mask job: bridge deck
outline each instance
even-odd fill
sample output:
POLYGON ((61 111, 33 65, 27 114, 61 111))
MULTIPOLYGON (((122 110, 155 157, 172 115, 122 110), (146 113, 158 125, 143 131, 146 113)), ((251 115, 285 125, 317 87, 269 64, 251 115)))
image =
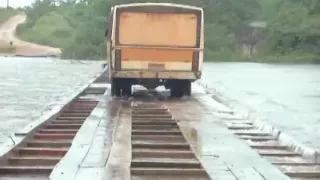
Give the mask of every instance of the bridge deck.
MULTIPOLYGON (((51 174, 50 179, 54 180, 73 179, 77 180, 84 179, 130 179, 131 143, 131 122, 129 114, 119 115, 120 104, 113 102, 113 111, 118 111, 110 117, 110 97, 107 92, 105 95, 99 97, 100 102, 86 121, 75 138, 69 151, 66 155, 58 164, 51 174)), ((237 180, 241 179, 246 180, 267 180, 271 179, 284 180, 291 179, 285 175, 276 167, 269 162, 262 158, 242 140, 238 138, 229 130, 223 124, 219 118, 211 113, 203 113, 202 119, 210 119, 210 121, 192 121, 196 116, 191 116, 182 118, 177 115, 179 111, 175 110, 175 106, 169 103, 168 107, 179 120, 182 131, 188 139, 188 129, 192 129, 196 131, 197 137, 201 147, 200 150, 195 148, 198 156, 211 179, 222 180, 237 180)), ((217 107, 214 109, 207 109, 210 111, 215 112, 224 110, 217 107)), ((200 106, 199 102, 193 102, 192 109, 196 105, 200 106)), ((184 107, 188 109, 188 104, 184 107)), ((199 114, 193 113, 197 116, 199 114)))

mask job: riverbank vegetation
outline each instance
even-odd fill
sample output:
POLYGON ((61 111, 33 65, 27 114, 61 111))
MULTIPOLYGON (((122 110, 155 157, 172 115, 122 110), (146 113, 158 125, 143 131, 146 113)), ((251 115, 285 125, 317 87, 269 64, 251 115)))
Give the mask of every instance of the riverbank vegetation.
MULTIPOLYGON (((285 62, 310 63, 316 62, 318 57, 320 57, 320 1, 316 0, 302 0, 298 1, 294 0, 220 0, 148 0, 148 2, 169 2, 193 5, 203 7, 205 12, 205 60, 240 61, 285 62)), ((55 46, 63 49, 63 57, 77 59, 104 59, 105 55, 104 30, 108 21, 107 16, 112 6, 116 4, 138 2, 145 2, 141 0, 80 0, 36 0, 32 6, 25 9, 29 20, 18 28, 18 33, 21 38, 25 40, 51 46, 55 46)))
POLYGON ((0 41, 0 54, 10 54, 15 52, 16 50, 14 47, 5 45, 2 45, 0 41))
POLYGON ((9 8, 11 7, 8 8, 0 7, 0 25, 9 18, 18 12, 18 11, 17 9, 9 8))
MULTIPOLYGON (((0 25, 5 21, 15 14, 19 12, 19 10, 11 8, 6 8, 0 7, 0 25)), ((11 53, 15 52, 15 48, 11 46, 10 46, 7 44, 0 41, 0 53, 11 53)))

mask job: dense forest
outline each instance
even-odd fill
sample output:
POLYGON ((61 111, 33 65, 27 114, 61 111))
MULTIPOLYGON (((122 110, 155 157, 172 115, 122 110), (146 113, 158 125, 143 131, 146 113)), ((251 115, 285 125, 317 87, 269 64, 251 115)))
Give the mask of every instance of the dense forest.
MULTIPOLYGON (((148 0, 148 2, 168 2, 200 6, 204 8, 205 16, 205 60, 210 61, 241 61, 288 62, 310 63, 315 62, 319 62, 320 52, 320 0, 196 0, 148 0)), ((108 15, 111 7, 117 4, 139 2, 146 2, 141 0, 36 0, 34 4, 30 7, 25 8, 25 11, 28 16, 28 22, 18 27, 18 34, 22 39, 47 45, 63 48, 63 58, 84 59, 104 59, 105 55, 104 32, 108 19, 108 15)))

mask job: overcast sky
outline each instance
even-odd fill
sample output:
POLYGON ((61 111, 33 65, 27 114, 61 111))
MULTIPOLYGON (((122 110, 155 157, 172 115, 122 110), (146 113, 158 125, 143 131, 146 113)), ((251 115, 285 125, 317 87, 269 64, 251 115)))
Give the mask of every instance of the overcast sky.
MULTIPOLYGON (((32 2, 34 2, 34 0, 9 0, 9 2, 10 6, 15 7, 22 7, 26 6, 31 5, 32 2)), ((6 7, 7 3, 7 0, 0 0, 0 6, 2 7, 6 7)))

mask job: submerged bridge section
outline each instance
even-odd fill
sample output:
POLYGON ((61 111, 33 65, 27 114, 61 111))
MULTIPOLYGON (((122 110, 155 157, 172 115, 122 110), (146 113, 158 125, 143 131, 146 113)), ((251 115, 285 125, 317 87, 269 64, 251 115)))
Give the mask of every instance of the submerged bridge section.
MULTIPOLYGON (((122 180, 133 179, 165 179, 234 180, 313 180, 320 179, 320 167, 317 162, 305 158, 287 146, 280 143, 277 135, 261 130, 252 122, 242 118, 223 105, 215 101, 205 93, 195 90, 193 96, 187 99, 183 98, 169 98, 169 92, 164 90, 148 91, 140 87, 134 87, 134 96, 128 99, 111 98, 110 93, 110 88, 103 77, 106 72, 101 72, 77 94, 60 109, 47 116, 33 123, 17 133, 0 147, 0 179, 49 179, 53 180, 108 179, 122 180)), ((196 90, 196 84, 192 87, 196 90)))

